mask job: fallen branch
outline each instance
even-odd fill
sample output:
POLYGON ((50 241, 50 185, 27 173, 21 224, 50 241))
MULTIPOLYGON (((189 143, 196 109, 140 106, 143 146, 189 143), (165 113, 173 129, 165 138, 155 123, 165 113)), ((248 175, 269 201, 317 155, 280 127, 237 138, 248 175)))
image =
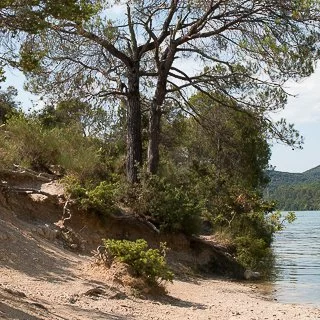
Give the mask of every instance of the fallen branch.
POLYGON ((160 230, 151 222, 145 218, 141 216, 131 215, 128 214, 124 215, 116 215, 110 214, 110 217, 115 220, 122 221, 120 220, 125 220, 125 221, 137 224, 142 224, 146 226, 153 231, 159 234, 160 232, 160 230))
POLYGON ((55 179, 55 176, 52 174, 41 172, 40 173, 27 168, 20 167, 19 165, 15 165, 13 166, 17 169, 15 170, 7 170, 11 173, 16 173, 27 176, 36 178, 46 182, 49 182, 55 179))
POLYGON ((16 165, 15 164, 15 168, 18 170, 14 170, 4 169, 0 171, 0 176, 7 176, 11 178, 16 176, 23 177, 27 177, 39 180, 39 181, 48 183, 54 180, 54 176, 49 174, 43 173, 38 173, 29 169, 23 169, 20 167, 16 165))
POLYGON ((0 187, 5 190, 8 191, 19 193, 34 194, 40 194, 48 197, 52 197, 55 196, 47 192, 40 190, 41 189, 27 188, 17 187, 9 186, 3 183, 0 183, 0 187))

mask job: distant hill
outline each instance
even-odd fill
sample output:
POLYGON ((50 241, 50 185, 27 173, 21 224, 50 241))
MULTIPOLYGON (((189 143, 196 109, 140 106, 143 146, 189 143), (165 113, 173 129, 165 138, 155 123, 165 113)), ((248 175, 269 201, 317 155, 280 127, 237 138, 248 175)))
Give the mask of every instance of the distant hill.
POLYGON ((268 171, 268 175, 270 179, 270 182, 264 192, 265 198, 269 200, 276 200, 278 209, 283 210, 320 210, 320 165, 302 173, 292 173, 276 171, 268 171))

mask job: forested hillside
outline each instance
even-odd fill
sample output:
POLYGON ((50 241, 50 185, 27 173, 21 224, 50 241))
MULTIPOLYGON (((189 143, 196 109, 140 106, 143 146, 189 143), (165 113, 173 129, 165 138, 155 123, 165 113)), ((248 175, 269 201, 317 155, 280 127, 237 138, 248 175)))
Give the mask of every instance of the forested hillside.
POLYGON ((275 200, 277 203, 277 208, 284 210, 320 210, 320 166, 318 166, 302 173, 291 173, 275 171, 269 171, 270 182, 265 191, 265 197, 269 200, 275 200))

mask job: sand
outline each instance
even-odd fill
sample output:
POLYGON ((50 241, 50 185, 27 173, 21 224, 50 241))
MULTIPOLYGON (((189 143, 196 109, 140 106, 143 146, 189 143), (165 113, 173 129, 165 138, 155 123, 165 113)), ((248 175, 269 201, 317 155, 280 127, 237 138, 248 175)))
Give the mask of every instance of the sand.
MULTIPOLYGON (((176 280, 171 284, 167 284, 167 295, 151 295, 131 290, 112 280, 102 271, 101 267, 95 267, 90 258, 74 254, 54 246, 40 244, 39 250, 47 256, 33 255, 34 265, 28 268, 21 262, 22 268, 10 268, 4 263, 0 264, 0 319, 19 319, 23 320, 58 319, 70 320, 99 319, 215 319, 223 320, 228 319, 249 320, 320 319, 320 309, 310 306, 291 304, 283 304, 272 300, 272 296, 263 296, 255 285, 240 283, 219 279, 203 279, 193 277, 187 280, 176 280)), ((13 260, 18 258, 13 256, 13 260)))

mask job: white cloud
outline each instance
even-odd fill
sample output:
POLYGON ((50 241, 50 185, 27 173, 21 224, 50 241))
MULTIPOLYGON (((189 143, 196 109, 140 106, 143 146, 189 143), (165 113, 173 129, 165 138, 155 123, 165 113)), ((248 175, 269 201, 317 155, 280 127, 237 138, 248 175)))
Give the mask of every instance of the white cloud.
POLYGON ((122 3, 120 3, 108 7, 104 12, 104 16, 108 19, 111 19, 115 21, 119 21, 120 20, 125 16, 126 12, 126 5, 122 3))
POLYGON ((320 67, 317 67, 315 73, 309 77, 304 79, 300 82, 297 83, 292 81, 288 82, 287 87, 288 92, 295 95, 295 97, 290 97, 287 105, 284 110, 278 113, 273 117, 277 119, 282 117, 287 119, 290 122, 298 124, 316 123, 320 123, 320 89, 319 85, 320 81, 320 67))

